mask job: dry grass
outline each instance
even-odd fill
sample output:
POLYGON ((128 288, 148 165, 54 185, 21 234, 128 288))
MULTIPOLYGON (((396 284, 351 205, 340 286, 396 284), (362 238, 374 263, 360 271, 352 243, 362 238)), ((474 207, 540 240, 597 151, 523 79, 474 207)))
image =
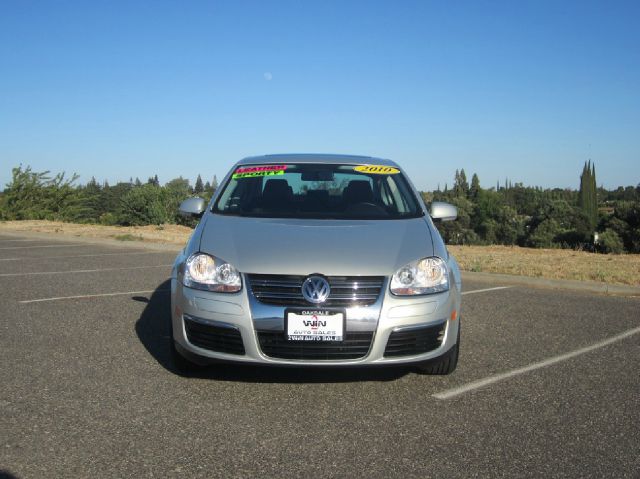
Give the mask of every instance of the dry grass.
POLYGON ((157 243, 184 245, 192 231, 189 227, 174 225, 167 225, 157 226, 153 225, 136 227, 107 226, 87 224, 79 224, 49 221, 9 221, 0 223, 0 231, 12 231, 17 232, 24 231, 50 233, 56 233, 93 238, 110 238, 122 241, 143 241, 157 243))
MULTIPOLYGON (((585 280, 616 284, 640 286, 640 255, 604 255, 568 250, 538 249, 498 246, 449 246, 450 251, 454 254, 463 270, 468 271, 508 274, 556 279, 585 280)), ((180 245, 185 244, 192 230, 188 227, 173 225, 133 227, 86 225, 46 221, 12 221, 0 223, 0 231, 27 231, 51 233, 88 237, 117 239, 123 241, 141 241, 180 245)))
POLYGON ((640 285, 640 255, 609 255, 597 254, 579 251, 552 249, 537 249, 501 246, 449 246, 449 250, 455 256, 463 270, 470 271, 507 274, 555 279, 561 279, 604 282, 610 284, 640 285))

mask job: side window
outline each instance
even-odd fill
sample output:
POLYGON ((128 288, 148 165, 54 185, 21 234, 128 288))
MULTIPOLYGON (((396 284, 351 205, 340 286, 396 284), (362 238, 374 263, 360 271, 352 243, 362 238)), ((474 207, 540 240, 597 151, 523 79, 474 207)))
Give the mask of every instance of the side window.
POLYGON ((386 176, 386 183, 388 186, 391 194, 393 198, 396 209, 398 213, 405 213, 409 211, 409 208, 404 196, 400 192, 396 183, 391 176, 386 176))
POLYGON ((384 180, 380 182, 380 195, 383 205, 389 209, 396 210, 396 204, 395 206, 394 201, 387 181, 384 180))

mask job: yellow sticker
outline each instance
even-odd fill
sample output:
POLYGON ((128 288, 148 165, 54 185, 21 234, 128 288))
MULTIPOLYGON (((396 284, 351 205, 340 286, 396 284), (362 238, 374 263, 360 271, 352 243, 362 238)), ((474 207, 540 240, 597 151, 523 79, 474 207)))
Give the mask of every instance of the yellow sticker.
POLYGON ((354 171, 357 171, 362 173, 377 174, 383 174, 387 175, 392 174, 396 174, 401 173, 399 169, 392 167, 380 165, 362 165, 354 167, 354 171))

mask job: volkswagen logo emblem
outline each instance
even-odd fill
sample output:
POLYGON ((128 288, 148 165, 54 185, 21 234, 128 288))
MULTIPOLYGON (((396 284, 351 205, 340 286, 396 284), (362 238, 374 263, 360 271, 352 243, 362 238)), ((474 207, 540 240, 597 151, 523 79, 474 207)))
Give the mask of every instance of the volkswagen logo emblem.
POLYGON ((310 276, 303 282, 301 290, 302 290, 302 294, 305 300, 311 303, 318 304, 326 301, 330 293, 330 287, 328 281, 324 278, 320 276, 310 276))

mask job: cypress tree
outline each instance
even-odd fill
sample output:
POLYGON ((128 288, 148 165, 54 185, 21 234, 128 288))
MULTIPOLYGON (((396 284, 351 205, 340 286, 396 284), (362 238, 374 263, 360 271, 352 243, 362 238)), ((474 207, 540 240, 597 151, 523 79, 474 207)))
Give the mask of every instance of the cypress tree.
POLYGON ((478 196, 480 189, 479 176, 475 173, 473 174, 469 193, 469 197, 474 200, 476 200, 478 196))
POLYGON ((460 171, 460 177, 459 175, 460 183, 460 187, 461 191, 464 196, 468 196, 469 190, 469 184, 463 167, 460 171))
POLYGON ((595 172, 595 164, 590 161, 585 162, 582 173, 580 177, 580 188, 578 196, 578 205, 588 218, 591 228, 595 229, 598 220, 597 203, 596 183, 595 172))

